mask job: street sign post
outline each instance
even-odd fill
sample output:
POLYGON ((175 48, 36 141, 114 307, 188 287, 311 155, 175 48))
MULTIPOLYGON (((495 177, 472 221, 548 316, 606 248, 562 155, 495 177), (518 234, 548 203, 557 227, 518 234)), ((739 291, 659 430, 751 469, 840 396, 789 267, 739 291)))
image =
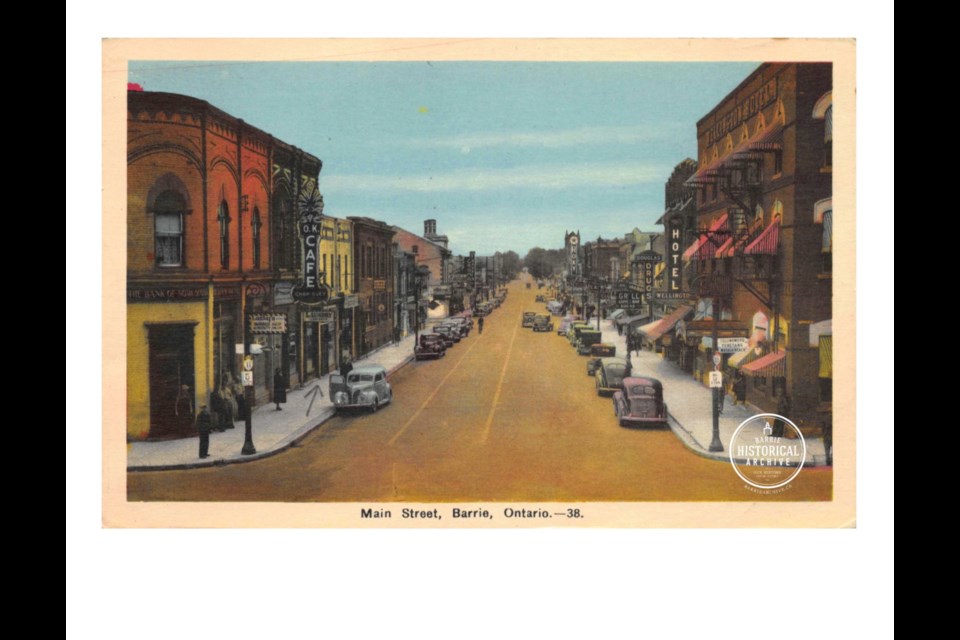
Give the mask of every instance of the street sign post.
POLYGON ((723 389, 723 376, 722 372, 718 371, 710 371, 709 374, 709 387, 712 389, 723 389))
POLYGON ((243 387, 254 387, 254 376, 253 371, 245 370, 240 373, 243 387))

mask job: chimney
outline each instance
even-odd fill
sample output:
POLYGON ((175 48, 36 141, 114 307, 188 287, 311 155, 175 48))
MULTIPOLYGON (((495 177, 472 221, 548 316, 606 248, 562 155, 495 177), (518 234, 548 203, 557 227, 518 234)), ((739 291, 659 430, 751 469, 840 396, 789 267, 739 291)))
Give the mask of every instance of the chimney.
POLYGON ((436 229, 437 227, 435 219, 429 219, 424 221, 424 232, 425 236, 429 238, 431 236, 436 235, 436 229))

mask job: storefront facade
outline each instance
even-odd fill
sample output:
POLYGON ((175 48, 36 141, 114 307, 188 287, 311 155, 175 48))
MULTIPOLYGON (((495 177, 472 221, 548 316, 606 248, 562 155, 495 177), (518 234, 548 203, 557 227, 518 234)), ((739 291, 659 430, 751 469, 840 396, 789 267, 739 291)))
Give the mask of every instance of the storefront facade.
MULTIPOLYGON (((687 235, 683 260, 686 265, 685 289, 699 298, 695 321, 717 320, 749 338, 747 352, 723 353, 723 364, 728 370, 739 369, 748 376, 747 400, 764 411, 778 411, 789 405, 790 415, 805 428, 816 428, 821 394, 819 375, 819 348, 810 347, 810 326, 830 318, 830 288, 825 284, 824 223, 815 216, 816 203, 830 200, 832 169, 825 118, 816 116, 815 107, 831 90, 831 64, 763 64, 698 123, 698 167, 685 184, 696 189, 696 225, 687 235)), ((714 348, 710 340, 700 339, 699 348, 707 361, 714 348)))
MULTIPOLYGON (((255 344, 246 324, 249 314, 275 311, 274 285, 285 276, 277 251, 284 239, 276 234, 290 222, 278 215, 274 157, 281 148, 294 149, 203 101, 180 94, 128 91, 127 196, 127 324, 128 340, 127 431, 130 441, 195 436, 193 417, 201 405, 210 404, 210 395, 219 385, 237 381, 245 351, 254 357, 257 402, 268 400, 270 372, 277 351, 255 344)), ((296 149, 297 154, 312 158, 318 172, 320 161, 296 149)))
POLYGON ((360 357, 393 341, 394 289, 393 228, 383 222, 365 217, 350 217, 353 233, 353 247, 354 269, 356 276, 356 290, 359 304, 355 311, 355 339, 356 355, 360 357))

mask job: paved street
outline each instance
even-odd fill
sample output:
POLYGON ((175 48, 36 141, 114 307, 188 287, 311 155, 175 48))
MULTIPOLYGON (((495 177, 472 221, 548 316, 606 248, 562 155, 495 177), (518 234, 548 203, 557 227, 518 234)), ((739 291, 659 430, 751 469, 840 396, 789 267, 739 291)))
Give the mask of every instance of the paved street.
POLYGON ((438 361, 413 362, 392 376, 395 401, 375 414, 340 415, 330 419, 294 447, 275 456, 245 464, 191 470, 127 473, 129 500, 196 501, 482 501, 821 500, 830 498, 833 471, 828 467, 808 469, 783 493, 763 496, 747 490, 728 464, 693 455, 669 429, 623 429, 616 424, 610 399, 597 397, 592 379, 585 376, 585 357, 578 356, 566 340, 553 333, 535 333, 520 326, 522 311, 544 309, 520 281, 513 282, 506 302, 488 318, 482 336, 475 330, 438 361))

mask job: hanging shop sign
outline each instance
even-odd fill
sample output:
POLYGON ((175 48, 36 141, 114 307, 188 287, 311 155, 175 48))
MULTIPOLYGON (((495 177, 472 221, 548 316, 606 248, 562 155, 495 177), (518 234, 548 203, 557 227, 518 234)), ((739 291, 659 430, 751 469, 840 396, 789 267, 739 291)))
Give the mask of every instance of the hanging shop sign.
POLYGON ((335 320, 335 315, 333 311, 308 310, 303 312, 303 318, 305 322, 316 322, 322 324, 332 324, 335 320))
POLYGON ((662 255, 654 251, 643 251, 635 259, 638 264, 641 278, 641 287, 644 293, 650 295, 654 289, 655 271, 656 267, 662 260, 662 255))
POLYGON ((311 191, 302 193, 298 201, 301 214, 298 223, 302 252, 302 280, 293 287, 292 294, 295 301, 305 304, 323 304, 330 298, 330 287, 324 283, 325 273, 319 269, 319 244, 322 231, 323 199, 316 187, 311 191))
POLYGON ((288 305, 294 302, 292 290, 294 286, 294 282, 279 282, 274 284, 274 305, 279 306, 288 305))
POLYGON ((344 309, 353 309, 359 307, 359 295, 354 294, 344 296, 344 309))
POLYGON ((283 313, 256 313, 248 315, 249 331, 254 334, 283 334, 287 332, 287 316, 283 313))
POLYGON ((683 244, 683 216, 679 214, 674 214, 667 217, 666 222, 667 248, 665 269, 666 273, 666 294, 682 294, 683 256, 684 249, 683 244))

